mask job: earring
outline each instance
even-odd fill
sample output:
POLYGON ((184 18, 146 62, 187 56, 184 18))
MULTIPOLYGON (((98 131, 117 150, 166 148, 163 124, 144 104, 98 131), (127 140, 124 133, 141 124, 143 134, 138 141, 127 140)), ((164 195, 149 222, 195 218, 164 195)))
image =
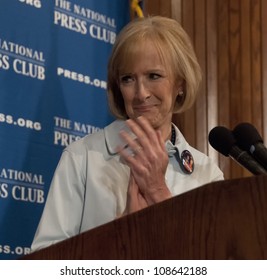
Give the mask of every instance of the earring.
POLYGON ((178 92, 178 96, 182 97, 184 94, 183 90, 179 90, 178 92))

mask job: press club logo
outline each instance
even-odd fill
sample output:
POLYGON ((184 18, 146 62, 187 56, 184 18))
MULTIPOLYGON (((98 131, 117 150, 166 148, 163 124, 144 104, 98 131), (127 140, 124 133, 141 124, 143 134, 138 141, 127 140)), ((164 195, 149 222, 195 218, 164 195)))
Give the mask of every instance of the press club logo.
POLYGON ((23 45, 0 38, 0 70, 12 70, 16 73, 20 75, 26 76, 34 79, 43 80, 45 79, 45 60, 43 51, 37 50, 33 50, 35 49, 23 45))

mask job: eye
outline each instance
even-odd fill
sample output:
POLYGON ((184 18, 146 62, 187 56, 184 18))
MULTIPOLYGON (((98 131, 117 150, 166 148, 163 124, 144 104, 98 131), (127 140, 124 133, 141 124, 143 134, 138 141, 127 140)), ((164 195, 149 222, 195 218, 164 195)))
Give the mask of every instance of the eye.
POLYGON ((124 75, 119 77, 121 78, 119 79, 120 83, 125 84, 129 83, 133 81, 133 77, 130 75, 124 75))
POLYGON ((154 80, 156 80, 162 77, 160 74, 156 73, 149 73, 149 79, 154 80))

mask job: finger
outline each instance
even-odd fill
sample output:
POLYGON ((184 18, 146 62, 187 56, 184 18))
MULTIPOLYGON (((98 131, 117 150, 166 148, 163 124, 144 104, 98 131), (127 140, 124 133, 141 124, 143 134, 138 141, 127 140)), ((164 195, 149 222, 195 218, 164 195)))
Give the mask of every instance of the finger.
POLYGON ((144 149, 139 145, 137 145, 133 150, 134 154, 137 155, 140 153, 142 153, 140 152, 144 149))
POLYGON ((137 197, 138 192, 138 188, 134 179, 134 178, 131 171, 130 174, 129 181, 128 190, 128 194, 132 196, 133 197, 137 197))
MULTIPOLYGON (((137 120, 127 120, 127 125, 136 136, 137 137, 135 141, 139 143, 139 145, 143 148, 144 152, 145 153, 140 153, 140 151, 138 151, 139 153, 137 154, 142 154, 142 157, 153 158, 153 154, 157 153, 156 151, 160 149, 161 150, 162 150, 157 139, 158 137, 155 130, 154 129, 146 119, 142 117, 143 121, 142 119, 140 122, 136 119, 137 120)), ((133 146, 130 147, 134 150, 137 148, 133 143, 133 146)))
POLYGON ((156 132, 159 144, 160 144, 161 148, 165 151, 166 150, 165 146, 165 142, 162 136, 162 134, 160 130, 157 130, 156 132))
POLYGON ((130 129, 136 136, 138 140, 138 142, 142 145, 140 146, 144 146, 149 144, 148 136, 148 132, 145 131, 142 127, 137 121, 137 119, 135 120, 130 119, 126 121, 127 125, 130 129))
POLYGON ((141 146, 137 145, 138 146, 132 146, 128 145, 130 146, 125 147, 122 149, 118 150, 118 152, 120 156, 131 169, 133 168, 136 169, 141 164, 140 160, 142 160, 143 163, 143 155, 141 146))
POLYGON ((121 131, 120 134, 121 138, 127 143, 127 147, 125 147, 129 149, 135 154, 139 154, 139 153, 143 148, 137 140, 138 139, 133 139, 127 132, 123 131, 121 131))
POLYGON ((141 116, 136 119, 136 122, 142 130, 146 135, 147 137, 151 139, 155 139, 156 135, 156 131, 155 130, 150 123, 145 117, 141 116))
POLYGON ((151 146, 157 149, 159 148, 162 149, 164 147, 163 149, 165 149, 165 145, 164 140, 161 133, 158 134, 159 131, 154 129, 146 118, 145 118, 141 116, 136 119, 136 121, 140 127, 146 135, 149 146, 151 147, 151 146), (162 147, 162 142, 163 144, 163 146, 162 147))

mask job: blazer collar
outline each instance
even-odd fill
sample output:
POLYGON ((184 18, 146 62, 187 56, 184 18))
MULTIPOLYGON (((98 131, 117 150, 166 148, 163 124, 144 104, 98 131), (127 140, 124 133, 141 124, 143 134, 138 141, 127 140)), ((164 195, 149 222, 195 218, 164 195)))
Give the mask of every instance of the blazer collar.
MULTIPOLYGON (((130 135, 134 138, 136 137, 129 129, 126 124, 124 120, 116 120, 104 128, 104 133, 106 148, 107 154, 106 152, 105 158, 109 158, 113 157, 117 155, 117 147, 121 145, 126 145, 126 144, 121 138, 119 134, 120 130, 125 130, 130 133, 130 135)), ((173 156, 174 152, 175 154, 176 149, 178 149, 178 151, 189 150, 190 148, 189 144, 186 141, 184 137, 178 128, 174 125, 174 126, 176 133, 176 138, 175 145, 172 144, 170 140, 166 141, 165 146, 169 156, 173 156)))

